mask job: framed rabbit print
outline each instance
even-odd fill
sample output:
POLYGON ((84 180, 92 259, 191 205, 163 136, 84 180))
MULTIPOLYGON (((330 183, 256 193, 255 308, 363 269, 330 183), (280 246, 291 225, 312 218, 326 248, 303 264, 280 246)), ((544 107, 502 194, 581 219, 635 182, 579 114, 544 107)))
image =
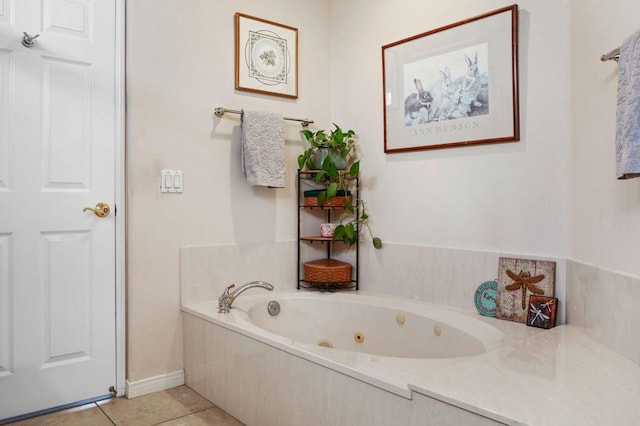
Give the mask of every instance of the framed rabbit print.
POLYGON ((388 153, 514 141, 519 140, 518 59, 518 6, 512 5, 401 40, 382 47, 383 74, 384 152, 388 153))
POLYGON ((295 99, 298 97, 298 29, 241 13, 235 13, 236 46, 235 89, 240 90, 295 99))

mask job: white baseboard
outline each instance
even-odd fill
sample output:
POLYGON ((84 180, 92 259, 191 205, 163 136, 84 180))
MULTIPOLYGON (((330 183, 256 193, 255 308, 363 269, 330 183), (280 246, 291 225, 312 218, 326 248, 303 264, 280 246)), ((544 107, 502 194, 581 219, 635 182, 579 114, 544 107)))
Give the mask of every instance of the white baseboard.
POLYGON ((185 384, 184 370, 180 370, 175 372, 148 378, 133 382, 126 380, 126 387, 125 391, 126 397, 130 399, 151 393, 183 385, 185 384))

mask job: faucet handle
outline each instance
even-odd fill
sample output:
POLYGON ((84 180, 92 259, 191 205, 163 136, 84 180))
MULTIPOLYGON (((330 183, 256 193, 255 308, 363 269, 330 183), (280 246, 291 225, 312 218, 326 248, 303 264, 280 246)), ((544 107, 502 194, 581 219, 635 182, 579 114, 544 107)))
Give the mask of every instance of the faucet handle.
POLYGON ((218 313, 228 313, 234 298, 230 294, 230 290, 234 288, 236 284, 231 284, 224 290, 222 295, 218 299, 218 313))

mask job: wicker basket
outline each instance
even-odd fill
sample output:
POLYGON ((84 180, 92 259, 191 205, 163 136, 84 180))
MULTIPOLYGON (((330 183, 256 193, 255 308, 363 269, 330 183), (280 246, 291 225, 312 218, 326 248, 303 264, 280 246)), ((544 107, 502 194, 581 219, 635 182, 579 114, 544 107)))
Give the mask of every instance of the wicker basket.
POLYGON ((308 262, 304 264, 305 276, 305 281, 312 283, 343 283, 351 281, 351 264, 333 259, 322 259, 319 260, 308 262))
MULTIPOLYGON (((350 203, 352 198, 350 191, 346 191, 340 190, 335 197, 330 200, 324 200, 322 206, 325 207, 343 207, 343 200, 346 198, 350 203)), ((317 197, 318 193, 322 190, 309 190, 304 192, 304 207, 317 207, 319 206, 317 197)))

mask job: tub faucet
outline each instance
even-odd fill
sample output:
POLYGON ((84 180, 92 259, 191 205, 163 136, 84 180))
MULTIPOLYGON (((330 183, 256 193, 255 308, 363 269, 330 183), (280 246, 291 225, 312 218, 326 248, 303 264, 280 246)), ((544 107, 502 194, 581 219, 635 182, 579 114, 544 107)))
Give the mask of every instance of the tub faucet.
POLYGON ((235 291, 231 292, 229 291, 234 288, 236 284, 232 284, 225 289, 222 294, 218 299, 218 313, 228 313, 231 308, 234 301, 238 296, 246 290, 254 287, 258 287, 263 288, 270 291, 274 289, 273 285, 269 283, 262 281, 253 281, 242 285, 243 286, 238 287, 235 291))

